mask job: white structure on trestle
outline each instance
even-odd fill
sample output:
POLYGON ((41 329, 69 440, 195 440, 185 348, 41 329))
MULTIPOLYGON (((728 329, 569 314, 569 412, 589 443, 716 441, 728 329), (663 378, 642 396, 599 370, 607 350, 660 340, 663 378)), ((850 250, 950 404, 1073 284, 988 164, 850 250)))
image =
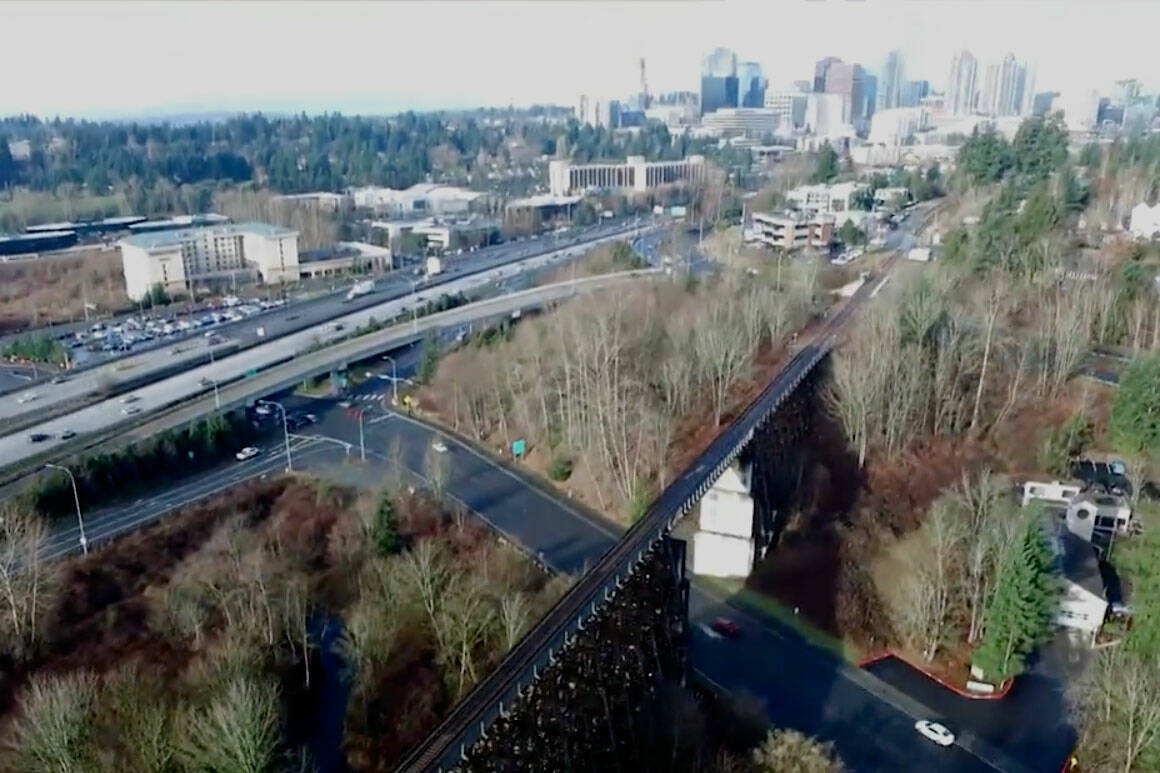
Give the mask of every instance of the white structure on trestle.
POLYGON ((703 497, 699 506, 699 520, 693 543, 693 573, 718 577, 746 577, 751 573, 756 558, 755 505, 751 492, 752 465, 735 463, 728 468, 703 497))

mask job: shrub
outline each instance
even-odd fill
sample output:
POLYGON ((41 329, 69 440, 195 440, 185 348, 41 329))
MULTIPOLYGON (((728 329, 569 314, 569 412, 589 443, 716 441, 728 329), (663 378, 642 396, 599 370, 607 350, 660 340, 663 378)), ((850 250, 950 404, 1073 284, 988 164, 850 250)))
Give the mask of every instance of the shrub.
POLYGON ((570 477, 573 471, 573 461, 565 457, 557 457, 553 460, 548 472, 549 477, 554 481, 560 482, 565 481, 570 477))

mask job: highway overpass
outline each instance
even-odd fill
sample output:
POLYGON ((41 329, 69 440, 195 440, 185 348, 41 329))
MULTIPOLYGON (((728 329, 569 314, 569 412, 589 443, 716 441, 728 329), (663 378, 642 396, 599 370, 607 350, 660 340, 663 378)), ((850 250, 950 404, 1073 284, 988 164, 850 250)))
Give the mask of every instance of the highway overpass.
MULTIPOLYGON (((220 410, 240 406, 282 390, 415 340, 430 330, 453 327, 529 309, 627 281, 664 276, 657 268, 570 280, 496 297, 423 317, 298 355, 285 338, 172 376, 136 390, 137 402, 125 404, 124 399, 111 398, 66 415, 45 422, 27 430, 53 435, 53 441, 32 444, 23 433, 0 438, 0 464, 13 475, 122 435, 141 439, 220 410), (68 428, 82 436, 73 441, 58 441, 59 434, 68 428), (138 405, 145 406, 140 414, 126 415, 125 409, 138 405), (211 382, 217 381, 216 395, 211 382)), ((344 323, 346 333, 378 313, 380 321, 388 316, 378 306, 357 313, 344 323)), ((387 303, 392 316, 400 313, 402 301, 387 303)))

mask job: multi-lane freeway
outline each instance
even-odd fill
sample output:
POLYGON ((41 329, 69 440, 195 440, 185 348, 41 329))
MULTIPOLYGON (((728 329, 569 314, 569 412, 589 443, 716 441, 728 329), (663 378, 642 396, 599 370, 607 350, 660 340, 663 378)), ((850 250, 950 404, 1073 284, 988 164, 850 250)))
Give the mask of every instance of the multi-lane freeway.
POLYGON ((265 343, 296 332, 321 327, 325 339, 325 324, 357 311, 381 306, 386 301, 422 295, 427 301, 443 293, 455 292, 480 286, 466 277, 493 277, 493 272, 510 265, 509 271, 536 267, 527 259, 544 254, 577 254, 570 250, 637 231, 637 221, 618 220, 521 241, 504 243, 454 257, 444 262, 444 272, 430 279, 397 270, 378 279, 375 292, 347 301, 344 291, 319 298, 295 302, 244 320, 213 326, 215 345, 210 346, 203 334, 211 331, 197 328, 179 337, 138 345, 132 353, 112 353, 94 359, 91 366, 76 371, 64 383, 8 384, 36 395, 36 399, 21 402, 18 395, 0 396, 0 420, 44 411, 54 405, 79 400, 99 389, 115 389, 118 382, 136 381, 151 372, 168 371, 183 364, 191 364, 205 360, 211 350, 224 353, 265 343))
MULTIPOLYGON (((94 433, 117 425, 134 417, 157 411, 182 400, 214 389, 214 385, 228 384, 255 375, 295 356, 318 349, 324 344, 349 336, 350 332, 374 319, 380 321, 415 312, 419 306, 443 293, 467 292, 514 275, 518 271, 536 270, 581 253, 591 245, 610 239, 622 238, 619 231, 611 235, 601 235, 579 246, 546 252, 492 269, 451 280, 430 291, 418 290, 412 294, 375 304, 333 319, 324 324, 279 338, 148 384, 122 397, 103 400, 0 438, 0 465, 7 466, 28 458, 41 456, 63 441, 61 435, 94 433), (39 442, 31 442, 32 435, 40 437, 39 442)), ((403 336, 409 327, 416 335, 434 322, 456 324, 473 316, 499 313, 501 309, 477 304, 390 328, 380 337, 403 336)), ((558 288, 544 287, 500 297, 498 305, 503 306, 503 298, 515 298, 517 308, 522 304, 533 305, 543 299, 562 297, 558 288)), ((594 277, 577 280, 575 288, 599 287, 606 279, 594 277)), ((68 387, 74 382, 66 382, 52 387, 68 387)))

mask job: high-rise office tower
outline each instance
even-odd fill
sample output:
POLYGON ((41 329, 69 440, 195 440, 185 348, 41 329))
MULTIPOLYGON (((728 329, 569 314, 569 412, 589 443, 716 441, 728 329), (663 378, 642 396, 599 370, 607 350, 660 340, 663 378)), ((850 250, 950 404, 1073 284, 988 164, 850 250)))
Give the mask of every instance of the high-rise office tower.
POLYGON ((767 82, 762 73, 761 65, 756 62, 743 62, 738 67, 738 88, 739 102, 737 106, 747 108, 763 108, 764 100, 767 82))
POLYGON ((867 123, 871 120, 876 108, 877 100, 878 77, 866 72, 863 79, 863 96, 861 110, 860 114, 867 123))
POLYGON ((729 49, 719 47, 703 58, 701 72, 701 114, 712 113, 721 108, 737 107, 739 103, 739 84, 736 54, 729 49))
POLYGON ((842 62, 839 57, 828 56, 818 61, 815 65, 813 84, 813 91, 818 93, 826 91, 825 85, 828 71, 831 66, 842 62))
POLYGON ((826 72, 824 92, 843 95, 844 105, 842 117, 843 123, 856 124, 865 120, 864 93, 865 70, 859 65, 850 63, 836 62, 830 65, 826 72))
POLYGON ((902 106, 902 101, 905 78, 903 56, 900 50, 895 49, 888 54, 884 62, 879 78, 877 91, 876 110, 892 109, 902 106))
POLYGON ((973 111, 975 94, 978 88, 977 80, 978 72, 978 61, 972 53, 964 49, 956 52, 952 58, 950 72, 945 97, 945 109, 947 114, 957 116, 968 115, 973 111))
POLYGON ((1015 59, 1014 54, 1008 53, 1001 61, 987 66, 977 105, 979 112, 995 116, 1014 116, 1022 114, 1025 108, 1026 91, 1033 91, 1033 86, 1029 89, 1027 83, 1027 66, 1015 59))
POLYGON ((926 80, 907 80, 904 85, 901 96, 900 107, 914 107, 919 106, 922 100, 930 94, 930 83, 926 80))

